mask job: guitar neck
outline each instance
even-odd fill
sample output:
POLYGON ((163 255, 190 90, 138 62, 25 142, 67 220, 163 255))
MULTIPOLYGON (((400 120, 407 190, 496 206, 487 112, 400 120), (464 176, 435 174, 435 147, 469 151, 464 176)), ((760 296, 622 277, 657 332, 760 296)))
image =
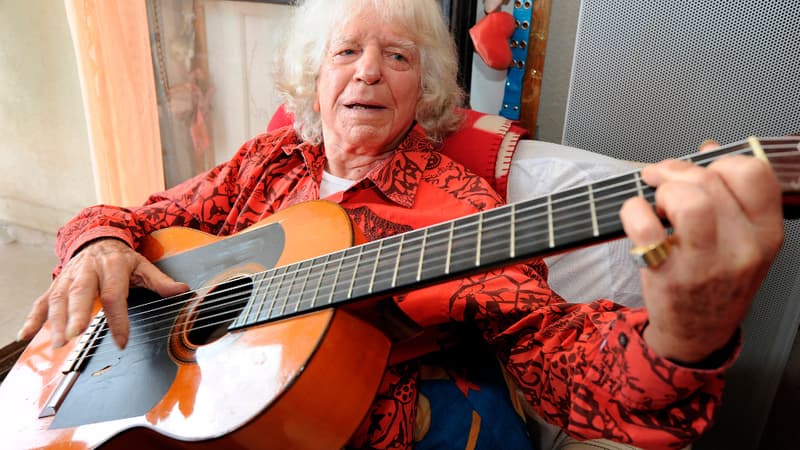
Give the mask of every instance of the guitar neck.
MULTIPOLYGON (((231 329, 245 327, 323 308, 372 297, 395 294, 450 279, 619 237, 624 233, 618 211, 629 197, 638 196, 653 204, 656 191, 641 180, 640 171, 636 170, 556 193, 504 206, 368 243, 254 275, 254 292, 243 314, 231 325, 231 329)), ((758 141, 749 140, 731 144, 713 151, 691 155, 683 158, 699 165, 707 165, 719 158, 734 154, 743 154, 772 159, 786 152, 795 160, 790 163, 794 171, 783 182, 787 198, 794 199, 798 190, 797 169, 800 165, 797 153, 797 138, 771 138, 758 141)), ((779 175, 783 162, 772 162, 779 175)))

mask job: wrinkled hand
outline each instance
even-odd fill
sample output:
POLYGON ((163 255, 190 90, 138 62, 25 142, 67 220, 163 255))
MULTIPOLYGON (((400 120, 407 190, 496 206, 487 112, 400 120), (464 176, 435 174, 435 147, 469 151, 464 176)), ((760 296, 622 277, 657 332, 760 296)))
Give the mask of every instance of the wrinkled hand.
POLYGON ((66 264, 45 293, 35 300, 32 309, 18 335, 18 340, 30 339, 43 325, 46 320, 50 322, 53 348, 61 347, 69 340, 83 332, 89 324, 94 300, 99 298, 114 340, 120 348, 125 348, 129 333, 127 306, 128 289, 132 286, 147 288, 165 297, 188 291, 188 286, 173 280, 122 241, 115 239, 101 239, 88 244, 66 264))
POLYGON ((643 296, 649 315, 649 323, 643 335, 649 346, 661 356, 689 364, 701 361, 728 343, 744 318, 753 298, 782 244, 783 230, 780 187, 770 168, 762 161, 747 156, 733 156, 720 159, 705 169, 683 161, 670 160, 646 167, 642 172, 643 181, 657 188, 655 203, 658 214, 641 198, 630 199, 622 206, 621 217, 625 231, 635 245, 648 245, 662 241, 668 236, 657 215, 664 215, 673 227, 672 252, 664 264, 656 269, 641 269, 643 296))

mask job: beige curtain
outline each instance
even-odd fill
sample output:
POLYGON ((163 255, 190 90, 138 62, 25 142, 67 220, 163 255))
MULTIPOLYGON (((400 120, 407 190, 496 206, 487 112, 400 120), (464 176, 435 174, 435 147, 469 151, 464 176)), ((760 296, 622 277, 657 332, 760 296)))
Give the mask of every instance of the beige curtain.
POLYGON ((152 65, 145 0, 64 0, 77 60, 85 113, 89 132, 92 160, 98 199, 102 203, 128 206, 140 204, 150 193, 164 189, 164 180, 155 87, 152 65))

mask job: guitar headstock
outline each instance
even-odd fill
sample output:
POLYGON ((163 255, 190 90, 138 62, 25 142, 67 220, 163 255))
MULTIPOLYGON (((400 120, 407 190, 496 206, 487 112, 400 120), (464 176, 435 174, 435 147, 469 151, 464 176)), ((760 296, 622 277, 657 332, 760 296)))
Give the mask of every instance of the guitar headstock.
POLYGON ((800 135, 775 138, 763 138, 759 140, 764 155, 772 167, 777 177, 783 192, 784 216, 789 219, 795 219, 800 218, 800 135))

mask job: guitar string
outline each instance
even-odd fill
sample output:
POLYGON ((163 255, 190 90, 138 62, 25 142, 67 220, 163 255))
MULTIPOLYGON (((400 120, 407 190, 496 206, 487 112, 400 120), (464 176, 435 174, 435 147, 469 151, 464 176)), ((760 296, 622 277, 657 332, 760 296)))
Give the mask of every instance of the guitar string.
MULTIPOLYGON (((591 203, 587 201, 569 205, 564 207, 553 208, 552 214, 561 213, 560 219, 569 218, 579 215, 583 215, 585 211, 584 207, 591 203), (578 211, 573 214, 564 215, 564 211, 578 209, 578 211)), ((637 190, 633 190, 619 191, 609 196, 595 198, 595 203, 623 196, 627 197, 637 190)), ((529 207, 517 209, 516 214, 520 216, 545 206, 543 205, 537 205, 529 207)), ((609 190, 618 188, 625 185, 629 185, 630 181, 611 185, 593 192, 600 192, 603 190, 609 190)), ((563 203, 569 200, 580 197, 585 197, 587 194, 576 194, 568 197, 564 197, 554 201, 554 203, 558 202, 563 203)), ((433 240, 437 235, 441 236, 448 233, 449 229, 430 233, 427 238, 433 240)), ((399 246, 399 242, 382 247, 381 251, 388 251, 399 246)), ((546 211, 541 214, 534 215, 528 218, 530 220, 540 219, 548 216, 546 211)), ((415 240, 408 240, 404 241, 404 246, 407 247, 419 242, 419 238, 415 240)), ((488 219, 493 221, 506 218, 508 215, 500 215, 488 219)), ((142 314, 154 311, 154 309, 150 308, 142 313, 130 314, 129 317, 133 318, 138 314, 142 314)), ((605 209, 618 206, 617 205, 600 205, 597 209, 605 209)), ((472 226, 472 224, 465 224, 454 229, 457 231, 472 226)), ((323 266, 310 266, 297 269, 299 270, 312 269, 323 266)), ((288 271, 279 275, 284 277, 294 273, 288 271)), ((338 262, 338 258, 327 262, 328 265, 338 262)), ((266 274, 271 271, 276 271, 280 268, 275 268, 261 273, 266 274)), ((377 251, 377 250, 369 250, 363 253, 366 255, 371 252, 373 253, 377 251)), ((294 265, 299 265, 303 262, 298 262, 288 266, 281 266, 284 268, 294 265)), ((129 312, 135 309, 142 308, 141 306, 131 307, 129 312)), ((202 288, 206 291, 214 288, 214 286, 202 288)), ((181 295, 171 297, 162 300, 172 299, 181 295)), ((570 224, 559 228, 569 228, 570 224)), ((344 258, 343 253, 340 257, 344 258)), ((150 305, 143 305, 145 307, 150 305)), ((565 235, 558 233, 562 236, 565 235)))
MULTIPOLYGON (((294 302, 288 302, 288 298, 289 299, 291 295, 291 291, 287 291, 286 300, 284 301, 284 305, 281 310, 285 310, 285 307, 299 304, 302 302, 301 298, 298 298, 296 303, 294 302)), ((298 268, 298 272, 300 270, 305 270, 307 271, 306 275, 308 275, 308 273, 311 269, 312 266, 308 266, 304 268, 298 268)), ((228 311, 227 311, 217 315, 207 316, 204 317, 207 318, 212 317, 220 315, 224 315, 228 313, 228 311)), ((292 272, 286 272, 280 275, 282 279, 286 277, 286 275, 290 274, 292 272)), ((211 309, 215 309, 213 308, 208 308, 206 302, 204 302, 205 307, 206 306, 205 310, 211 309)), ((224 298, 220 299, 216 301, 222 301, 227 300, 224 298)), ((502 217, 503 216, 499 216, 493 219, 498 219, 502 217)), ((209 326, 217 325, 212 323, 213 324, 209 324, 209 326)), ((172 317, 170 317, 169 320, 172 320, 172 317)), ((224 321, 229 323, 229 320, 224 321)), ((271 303, 274 305, 275 301, 271 303)), ((570 196, 574 198, 576 196, 570 196)), ((177 306, 174 303, 173 306, 177 306)), ((267 319, 269 318, 267 315, 267 319)), ((580 232, 580 229, 579 231, 576 232, 580 232)), ((296 277, 296 272, 295 275, 296 277)))
MULTIPOLYGON (((212 302, 208 304, 204 300, 202 307, 204 311, 212 311, 215 309, 224 307, 228 305, 228 300, 236 296, 229 296, 225 297, 215 298, 212 302), (224 302, 225 304, 218 307, 214 307, 208 308, 215 302, 219 304, 224 302)), ((292 292, 289 289, 285 298, 284 304, 282 309, 284 309, 288 306, 295 306, 303 303, 303 299, 298 298, 296 302, 289 303, 288 300, 291 296, 292 292)), ((202 329, 200 328, 215 326, 224 323, 228 323, 232 320, 229 318, 219 322, 202 325, 198 327, 192 327, 192 329, 202 329)), ((311 265, 304 267, 299 267, 299 263, 295 263, 289 266, 298 266, 296 271, 294 272, 295 276, 297 272, 304 270, 308 272, 315 266, 311 265)), ((231 311, 227 310, 218 314, 210 315, 204 315, 202 319, 209 319, 220 316, 225 315, 230 315, 231 311)), ((172 327, 168 328, 164 328, 150 331, 146 333, 142 333, 135 336, 139 337, 156 332, 159 332, 172 329, 172 327)), ((584 194, 576 194, 557 200, 562 201, 566 199, 578 197, 579 196, 583 198, 584 194)), ((176 303, 172 302, 169 306, 176 310, 182 307, 180 303, 176 303)), ((505 217, 502 215, 498 215, 498 216, 487 219, 487 224, 489 220, 490 221, 496 221, 505 217)), ((560 212, 569 209, 573 209, 577 207, 577 205, 572 205, 565 208, 560 208, 560 212)), ((584 228, 572 232, 569 234, 583 233, 587 230, 584 228)), ((280 275, 284 279, 288 275, 293 273, 287 270, 287 271, 280 275)), ((166 321, 175 321, 175 316, 170 316, 166 321)), ((502 248, 502 254, 505 254, 507 246, 503 245, 502 248)), ((248 292, 246 295, 246 299, 250 299, 253 294, 248 292)), ((469 254, 474 254, 474 249, 472 250, 463 251, 469 254)), ((529 210, 542 207, 538 205, 531 208, 528 208, 529 210)), ((492 249, 487 246, 487 253, 491 253, 492 249)), ((210 287, 204 287, 202 291, 208 291, 210 287)), ((619 192, 611 196, 618 196, 623 193, 619 192)), ((490 230, 498 227, 489 227, 484 229, 490 230)), ((155 339, 154 340, 162 339, 167 336, 162 336, 155 339)), ((191 295, 191 291, 183 294, 181 295, 191 295)), ((774 152, 770 152, 770 157, 775 156, 774 152)), ((326 287, 331 287, 332 290, 335 290, 335 285, 326 287)), ((505 223, 499 226, 507 227, 509 225, 505 224, 505 223)), ((562 238, 568 234, 559 234, 562 238)), ((230 290, 241 289, 237 287, 229 289, 230 290)), ((237 311, 235 315, 241 314, 241 311, 237 311)), ((144 312, 145 314, 153 311, 149 310, 144 312)), ((258 293, 258 288, 252 292, 258 293)), ((151 341, 147 341, 138 344, 144 344, 151 341)), ((191 299, 186 302, 195 301, 194 299, 191 299)), ((638 172, 633 172, 629 175, 632 175, 638 172)), ((628 174, 624 174, 620 176, 624 177, 628 174)), ((788 154, 795 155, 795 153, 786 153, 788 154)), ((626 193, 635 192, 631 190, 626 193)), ((267 271, 261 273, 266 275, 267 271)), ((741 154, 747 151, 740 151, 741 154)), ((618 187, 619 183, 613 186, 618 187)), ((589 202, 584 202, 583 205, 587 204, 589 202)), ((606 197, 602 199, 608 199, 610 197, 606 197)), ((522 211, 517 211, 518 215, 522 211)), ((346 258, 345 257, 342 253, 342 258, 346 258)), ((266 320, 270 318, 266 317, 267 318, 261 320, 266 320)), ((698 164, 703 161, 697 161, 698 164)), ((354 279, 359 279, 359 277, 355 277, 354 279)), ((607 190, 613 187, 608 188, 604 188, 607 190)), ((173 311, 168 312, 170 315, 173 311)), ((150 306, 149 305, 141 305, 144 306, 150 306)), ((644 184, 643 187, 647 187, 644 184)), ((574 226, 571 223, 570 226, 574 226)), ((217 292, 218 295, 221 292, 217 292)), ((174 296, 175 298, 180 296, 174 296)), ((159 301, 167 300, 163 299, 159 301)), ((282 266, 285 267, 290 267, 288 266, 282 266)), ((155 323, 160 323, 158 322, 152 322, 155 323)), ((607 217, 607 215, 602 217, 607 217)), ((356 274, 354 272, 354 277, 356 274)), ((730 153, 725 154, 729 155, 730 153)), ((355 270, 355 267, 352 268, 355 270)), ((568 226, 564 228, 568 228, 568 226)), ((274 307, 274 301, 273 304, 274 307)))
MULTIPOLYGON (((598 189, 593 192, 600 192, 604 190, 614 189, 624 184, 628 184, 631 182, 627 181, 625 182, 619 183, 611 185, 598 189)), ((562 202, 567 201, 573 199, 577 197, 582 197, 586 195, 582 193, 577 193, 577 194, 555 200, 554 202, 562 202)), ((581 202, 583 203, 578 203, 567 206, 567 208, 574 208, 583 207, 590 203, 588 202, 581 202)), ((628 175, 633 175, 639 172, 635 171, 630 173, 620 175, 620 178, 624 178, 628 175)), ((631 192, 630 191, 626 192, 621 192, 613 195, 613 196, 624 195, 631 192)), ((611 197, 597 197, 599 198, 595 201, 600 200, 606 200, 611 197)), ((205 286, 204 289, 205 290, 213 289, 215 286, 205 286)), ((558 208, 553 211, 556 212, 560 212, 564 209, 558 208)), ((517 211, 524 213, 527 209, 521 209, 517 211)), ((129 312, 137 308, 138 307, 132 307, 129 312)), ((541 207, 538 205, 531 207, 534 208, 541 207)), ((584 209, 581 209, 578 214, 582 213, 584 209)), ((579 189, 582 187, 578 187, 573 189, 579 189)), ((225 283, 223 281, 220 285, 225 283)), ((610 179, 616 178, 615 176, 610 179)), ((646 185, 645 188, 649 188, 646 185)), ((528 208, 529 211, 532 208, 528 208)))
MULTIPOLYGON (((176 320, 175 311, 184 307, 179 303, 174 302, 160 308, 163 313, 141 318, 142 320, 153 319, 160 317, 165 317, 159 322, 172 322, 176 320)), ((212 300, 206 298, 203 302, 203 310, 208 313, 216 309, 226 308, 230 303, 226 302, 236 296, 219 297, 212 300), (215 302, 219 306, 212 306, 215 302)), ((131 340, 156 333, 159 333, 165 330, 171 331, 172 327, 168 328, 157 329, 139 333, 132 333, 131 340)), ((300 270, 310 270, 314 266, 309 266, 302 268, 294 272, 290 272, 287 268, 285 272, 274 276, 279 276, 284 279, 289 275, 295 274, 300 270)), ((226 316, 229 314, 228 309, 217 314, 204 314, 204 319, 211 319, 215 317, 226 316)), ((292 302, 284 301, 283 310, 288 306, 291 308, 292 306, 299 305, 302 300, 298 298, 296 302, 292 302)), ((230 321, 228 320, 206 324, 206 326, 213 326, 230 321)), ((379 274, 376 274, 376 278, 383 278, 387 273, 383 272, 379 274)), ((504 218, 502 216, 489 219, 494 221, 504 218)), ((462 253, 472 253, 474 250, 466 249, 462 253)), ((326 285, 327 288, 335 289, 335 285, 326 285)), ((560 208, 559 210, 573 209, 574 207, 571 206, 567 208, 560 208)), ((625 195, 626 191, 616 194, 615 196, 625 195)), ((253 295, 257 297, 260 293, 257 289, 253 295)), ((286 299, 291 295, 291 291, 287 291, 286 299)), ((569 234, 559 234, 563 238, 569 234)), ((342 254, 340 259, 345 259, 345 256, 342 254)), ((151 321, 150 324, 155 324, 160 323, 151 321)), ((202 329, 202 327, 195 327, 192 329, 202 329)), ((237 288, 231 288, 227 291, 235 290, 237 288)), ((274 306, 276 302, 272 302, 270 306, 274 306)), ((185 293, 182 295, 191 295, 191 293, 185 293)), ((461 254, 455 253, 456 258, 461 254)), ((614 215, 618 208, 614 208, 614 215)), ((186 302, 194 301, 194 299, 190 299, 186 302)), ((130 316, 132 321, 135 315, 130 316)), ((146 313, 153 311, 152 309, 145 312, 146 313)), ((340 261, 336 260, 332 260, 335 263, 340 261)), ((540 213, 539 218, 544 217, 540 213)), ((491 248, 487 248, 487 251, 491 251, 491 248)), ((247 298, 252 296, 248 293, 247 298)), ((160 336, 155 339, 162 339, 160 336)), ((528 209, 535 209, 541 206, 537 207, 528 209)), ((184 324, 174 324, 180 326, 184 324)), ((544 240, 535 242, 544 242, 544 240)), ((389 246, 384 247, 384 249, 388 248, 389 246)), ((629 193, 635 191, 627 191, 629 193)), ((290 266, 282 266, 285 268, 290 266)), ((502 252, 505 253, 505 248, 502 252)), ((619 182, 618 184, 614 186, 619 186, 619 182)), ((532 218, 528 220, 534 220, 532 218)), ((209 290, 207 288, 203 290, 209 290)), ((503 226, 508 226, 504 224, 503 226)))
MULTIPOLYGON (((299 304, 303 301, 299 297, 296 302, 292 302, 284 301, 284 305, 281 310, 285 310, 286 306, 290 306, 299 304)), ((216 315, 209 316, 205 316, 205 318, 210 318, 216 316, 228 314, 228 310, 224 312, 216 315)), ((300 267, 297 271, 302 270, 310 271, 313 266, 308 266, 304 268, 300 267)), ((284 279, 288 275, 293 273, 288 271, 279 275, 284 279)), ((222 323, 230 322, 230 320, 226 320, 222 322, 209 324, 208 326, 213 326, 222 323)), ((205 310, 213 309, 215 308, 208 308, 208 305, 206 301, 204 301, 205 310)), ((287 291, 286 300, 291 296, 291 291, 287 291)), ((215 300, 221 302, 227 300, 225 297, 215 300)), ((498 219, 503 217, 501 215, 491 219, 498 219)), ((174 303, 170 306, 176 307, 179 305, 174 303)), ((168 320, 172 321, 174 317, 170 316, 168 320)), ((472 253, 471 249, 466 252, 472 253)), ((204 290, 208 290, 208 288, 204 288, 204 290)), ((161 330, 153 330, 156 331, 163 331, 161 330)), ((579 230, 575 232, 582 232, 579 230)), ((271 303, 274 305, 275 301, 271 303)), ((269 319, 268 317, 263 320, 269 319)), ((576 196, 570 196, 574 198, 576 196)), ((194 301, 193 299, 188 301, 194 301)), ((344 258, 344 255, 341 256, 344 258)), ((505 224, 502 226, 506 226, 505 224)), ((563 237, 563 235, 560 236, 563 237)))
MULTIPOLYGON (((299 267, 294 271, 287 270, 286 272, 280 274, 276 274, 272 277, 284 279, 292 274, 295 278, 299 273, 304 272, 306 276, 306 283, 308 280, 308 273, 317 267, 313 265, 309 265, 305 267, 299 267)), ((212 299, 206 298, 203 302, 206 311, 211 311, 208 307, 216 303, 226 302, 231 299, 237 298, 235 294, 227 297, 215 297, 212 299)), ((491 244, 485 247, 489 256, 506 255, 508 251, 505 245, 501 247, 491 244), (496 252, 498 248, 502 252, 496 252)), ((491 225, 505 216, 498 216, 486 220, 484 229, 488 231, 492 231, 501 227, 506 228, 509 226, 505 223, 498 225, 491 225)), ((295 301, 290 302, 288 301, 283 302, 283 306, 293 307, 303 303, 302 297, 300 293, 295 294, 291 290, 287 288, 286 295, 287 299, 294 295, 299 298, 295 301)), ((569 232, 563 232, 558 235, 562 238, 583 234, 592 228, 582 228, 569 232)), ((364 281, 369 277, 373 277, 373 274, 358 276, 354 271, 354 277, 350 277, 355 285, 360 285, 359 281, 364 281)), ((474 249, 466 249, 454 253, 451 255, 457 257, 474 253, 474 249)), ((435 255, 433 257, 426 260, 435 266, 445 256, 435 255)), ((385 279, 390 273, 386 271, 377 271, 373 278, 380 279, 385 279)), ((355 260, 351 258, 342 258, 348 260, 347 270, 356 268, 355 260)), ((266 288, 255 288, 249 296, 257 296, 265 291, 266 288)), ((598 215, 598 218, 606 218, 615 215, 618 208, 614 208, 610 213, 602 215, 598 215)), ((158 316, 153 316, 147 317, 151 319, 173 313, 167 310, 158 316)), ((220 293, 234 291, 241 288, 233 287, 223 291, 216 291, 220 293)), ((547 241, 546 237, 542 239, 533 241, 535 245, 542 243, 547 241)), ((546 231, 532 233, 534 236, 546 234, 546 231)), ((335 284, 325 285, 325 288, 335 288, 335 284)), ((270 305, 276 304, 279 300, 277 300, 270 305)), ((169 305, 174 307, 177 303, 169 305)), ((337 263, 341 261, 337 260, 333 261, 337 263)), ((174 319, 170 315, 169 320, 174 319)), ((317 306, 312 303, 311 307, 317 306)), ((412 252, 417 251, 415 247, 412 252)), ((389 248, 387 245, 384 249, 389 248)), ((412 243, 409 247, 413 247, 412 243)), ((581 223, 586 223, 586 220, 581 223)), ((366 251, 365 254, 371 251, 366 251)), ((475 233, 470 234, 475 235, 475 233)))
MULTIPOLYGON (((172 321, 176 318, 173 314, 175 309, 183 308, 183 305, 178 302, 173 302, 158 308, 152 308, 144 312, 130 315, 130 319, 149 320, 164 317, 164 321, 172 321), (152 314, 146 317, 144 315, 155 311, 161 311, 160 314, 152 314)), ((216 291, 206 295, 206 297, 203 301, 203 311, 210 312, 218 307, 211 307, 216 303, 221 309, 229 305, 228 300, 237 299, 237 294, 226 296, 220 296, 220 294, 235 291, 241 287, 233 287, 220 291, 216 291)), ((307 273, 321 266, 309 265, 305 267, 299 267, 294 271, 289 270, 280 274, 274 274, 273 278, 279 277, 283 280, 288 276, 294 275, 296 277, 298 273, 303 272, 307 273)), ((507 228, 508 224, 504 223, 497 225, 489 225, 504 218, 506 216, 500 215, 486 220, 484 229, 488 232, 495 230, 500 227, 507 228)), ((588 229, 584 228, 567 232, 558 233, 560 238, 568 238, 575 234, 583 233, 588 229)), ((303 302, 298 293, 296 301, 283 301, 283 310, 287 307, 295 307, 303 302)), ((255 288, 252 292, 247 294, 248 297, 257 297, 263 293, 264 289, 259 288, 255 288)), ((458 257, 462 255, 467 255, 475 251, 471 249, 465 249, 460 252, 453 253, 453 256, 458 257)), ((386 271, 378 271, 375 275, 375 279, 383 279, 390 274, 386 271)), ((604 218, 615 215, 618 208, 615 203, 613 210, 608 214, 602 215, 598 215, 598 218, 604 218)), ((491 245, 486 247, 488 255, 497 255, 495 247, 491 245)), ((441 260, 442 256, 436 255, 426 261, 435 265, 437 261, 441 260)), ((218 314, 209 316, 205 315, 206 319, 214 317, 226 315, 230 311, 223 311, 218 314)), ((359 285, 358 281, 362 281, 366 279, 366 275, 354 278, 354 284, 359 285)), ((405 241, 410 244, 406 247, 413 247, 422 241, 416 240, 416 242, 412 241, 405 241)), ((329 284, 325 284, 323 291, 336 286, 329 284)), ((527 220, 533 220, 544 217, 541 214, 530 218, 527 220)), ((286 295, 287 299, 294 294, 287 288, 286 295)), ((546 231, 532 233, 534 236, 546 234, 546 231)), ((546 238, 539 240, 535 240, 534 244, 546 242, 546 238)), ((355 264, 349 264, 346 269, 355 268, 355 264)), ((390 249, 392 244, 383 247, 384 250, 390 249)), ((502 247, 502 255, 507 253, 505 247, 502 247)), ((597 208, 600 210, 611 208, 611 206, 597 208)), ((277 299, 270 304, 273 306, 279 302, 277 299)), ((152 330, 146 333, 158 332, 162 330, 152 330)), ((339 263, 339 259, 335 259, 332 263, 339 263)), ((366 254, 373 251, 369 250, 363 253, 366 254)), ((185 293, 182 295, 191 295, 191 293, 185 293)), ((349 259, 343 256, 340 259, 349 259)), ((625 196, 625 191, 620 194, 625 196)), ((195 301, 190 299, 185 302, 195 301)))
MULTIPOLYGON (((581 202, 569 205, 565 208, 558 207, 554 209, 553 213, 561 213, 560 219, 563 220, 580 215, 580 216, 584 215, 584 211, 583 207, 590 203, 588 202, 581 202), (576 209, 581 208, 573 214, 563 214, 564 209, 576 209)), ((579 192, 579 193, 554 200, 553 203, 563 203, 579 197, 585 197, 586 194, 579 192)), ((598 203, 601 201, 606 201, 610 198, 629 194, 630 190, 626 192, 618 192, 610 196, 603 197, 599 195, 595 202, 598 203)), ((611 185, 598 189, 593 192, 601 192, 605 190, 615 189, 620 186, 629 184, 631 182, 628 181, 611 185)), ((540 205, 536 205, 526 208, 521 208, 517 210, 517 214, 524 214, 532 209, 543 207, 540 205)), ((442 230, 444 231, 431 233, 430 238, 438 234, 446 233, 450 230, 442 230)), ((216 286, 207 286, 202 289, 205 291, 211 290, 216 286)), ((629 174, 624 174, 620 177, 624 178, 628 175, 631 175, 637 173, 635 171, 629 174)), ((152 308, 148 309, 142 313, 153 312, 152 308)), ((413 241, 404 241, 404 246, 411 242, 413 245, 413 241)), ((280 275, 284 277, 292 272, 287 272, 280 275)), ((135 310, 138 307, 131 307, 129 313, 135 310)), ((537 219, 542 216, 535 216, 530 219, 537 219)), ((471 226, 471 224, 467 224, 460 228, 471 226)), ((305 270, 306 268, 301 268, 299 266, 297 270, 305 270)), ((572 224, 567 224, 565 228, 572 226, 572 224)), ((600 206, 605 208, 612 207, 610 206, 600 206)), ((144 305, 144 307, 153 306, 149 304, 148 305, 144 305)), ((392 249, 388 246, 383 249, 392 249)), ((497 218, 503 218, 503 216, 497 216, 497 218)), ((342 255, 340 256, 343 258, 346 256, 342 255)), ((171 298, 167 298, 166 300, 171 300, 171 298)), ((399 245, 397 244, 389 244, 392 245, 399 245)), ((294 264, 297 265, 303 262, 294 264)), ((367 251, 371 252, 372 250, 367 251)))
MULTIPOLYGON (((566 207, 554 207, 553 213, 561 213, 569 209, 579 209, 578 214, 584 211, 583 207, 591 203, 587 201, 573 204, 568 204, 567 202, 572 199, 587 196, 583 193, 578 193, 567 197, 563 197, 553 201, 554 204, 567 203, 566 207)), ((635 192, 637 191, 635 190, 619 191, 604 197, 600 196, 596 196, 595 203, 597 203, 635 192)), ((632 181, 624 181, 618 183, 606 186, 595 190, 594 193, 597 193, 614 189, 624 186, 630 185, 632 181)), ((518 214, 523 214, 542 207, 544 205, 535 205, 524 208, 518 208, 516 212, 518 214)), ((440 236, 449 232, 449 229, 430 233, 428 238, 431 239, 436 235, 440 236)), ((209 290, 226 283, 223 282, 216 285, 208 286, 204 287, 203 290, 209 290)), ((461 229, 471 226, 471 224, 467 224, 465 225, 460 225, 454 230, 457 232, 461 229)), ((143 308, 142 306, 136 306, 129 309, 129 314, 136 309, 143 308)), ((547 216, 546 213, 531 217, 535 219, 547 216)), ((276 268, 261 272, 264 273, 277 270, 279 268, 276 268)), ((172 297, 168 297, 162 300, 170 300, 180 295, 172 297)), ((391 247, 387 246, 382 249, 383 250, 391 249, 391 247)), ((411 241, 405 241, 403 245, 407 245, 411 241)), ((300 265, 302 262, 294 263, 292 265, 300 265)), ((638 172, 632 172, 626 175, 632 175, 638 172)), ((332 254, 342 253, 345 251, 335 252, 332 254)), ((396 246, 399 244, 389 244, 396 246)), ((623 174, 621 178, 626 177, 623 174)), ((289 266, 280 266, 284 268, 289 266)), ((647 186, 643 185, 646 190, 647 186)), ((497 216, 501 218, 505 216, 497 216)), ((435 224, 430 227, 436 226, 435 224)), ((537 199, 531 199, 535 201, 537 199)), ((544 197, 539 198, 543 199, 544 197)))
MULTIPOLYGON (((230 323, 230 319, 227 319, 221 322, 208 324, 207 326, 214 326, 220 323, 230 323)), ((206 318, 210 318, 216 316, 227 314, 227 311, 220 314, 214 315, 210 317, 208 316, 204 317, 206 318)), ((305 268, 300 268, 297 270, 310 270, 311 265, 305 268)), ((280 275, 284 277, 291 272, 286 271, 288 272, 285 273, 280 275)), ((287 299, 291 293, 287 291, 287 299)), ((302 301, 299 297, 298 299, 298 303, 302 302, 302 301)), ((470 253, 471 254, 472 253, 471 249, 466 251, 470 253)), ((264 320, 269 319, 268 315, 264 320)), ((286 304, 285 306, 281 309, 285 309, 286 304)), ((203 326, 202 326, 198 328, 203 328, 203 326)), ((248 297, 249 299, 249 295, 248 293, 248 297)), ((169 319, 172 320, 172 318, 169 319)))
MULTIPOLYGON (((276 304, 281 303, 281 314, 288 308, 299 312, 299 305, 303 303, 308 302, 302 294, 295 293, 288 287, 284 296, 283 289, 279 289, 277 294, 270 302, 269 310, 272 310, 276 304), (293 295, 296 298, 292 299, 293 295)), ((347 277, 351 280, 350 286, 363 286, 360 282, 365 280, 367 275, 358 276, 358 264, 349 257, 348 260, 343 266, 341 261, 338 263, 348 270, 353 270, 352 275, 347 277)), ((276 276, 280 276, 282 281, 278 283, 280 286, 284 279, 291 274, 293 284, 298 271, 305 271, 305 280, 301 284, 306 283, 313 268, 311 265, 304 267, 298 267, 296 271, 287 270, 287 272, 276 276)), ((497 217, 488 219, 484 222, 485 229, 498 228, 487 225, 495 221, 502 219, 502 216, 497 217)), ((419 246, 410 244, 408 252, 415 255, 417 251, 425 251, 419 246)), ((265 320, 270 318, 270 314, 263 316, 256 314, 255 318, 259 320, 265 320)), ((428 258, 429 265, 433 265, 438 267, 436 258, 428 258)), ((585 228, 576 230, 572 234, 581 234, 587 231, 585 228)), ((308 305, 309 308, 316 306, 316 302, 313 298, 308 305)), ((496 255, 492 248, 487 248, 487 253, 496 255)), ((504 246, 501 253, 505 257, 506 250, 504 246)), ((380 275, 371 275, 378 279, 384 278, 380 275)), ((559 236, 561 238, 565 237, 566 233, 560 233, 559 236)), ((264 301, 262 300, 258 307, 260 309, 264 301)), ((614 204, 614 214, 618 208, 614 204)), ((507 226, 504 222, 500 226, 505 227, 507 226)), ((347 298, 351 297, 350 292, 348 292, 347 298)), ((471 249, 464 251, 471 253, 471 249)), ((335 289, 335 286, 331 286, 332 290, 335 289)), ((317 281, 322 282, 321 277, 317 281)), ((254 291, 258 294, 258 290, 254 291)), ((537 234, 543 234, 543 232, 537 234)), ((246 317, 250 317, 248 314, 246 317)))
MULTIPOLYGON (((208 320, 230 315, 230 310, 224 308, 228 307, 231 299, 248 300, 259 292, 243 294, 241 296, 233 295, 215 299, 209 302, 208 299, 204 300, 202 306, 204 313, 203 320, 208 320), (215 314, 207 314, 213 311, 223 309, 225 310, 215 314)), ((147 340, 141 342, 137 342, 136 345, 143 345, 154 341, 158 341, 171 336, 179 335, 181 331, 171 332, 176 328, 178 328, 191 321, 187 321, 182 323, 176 323, 168 327, 154 329, 139 333, 132 333, 129 339, 131 341, 147 336, 147 340)), ((155 321, 149 321, 150 325, 161 324, 166 324, 175 322, 177 317, 174 313, 179 310, 185 307, 177 302, 167 306, 172 308, 172 310, 165 311, 157 317, 165 317, 161 320, 155 321)), ((207 323, 199 326, 192 326, 192 330, 198 330, 223 324, 231 323, 231 319, 220 320, 220 321, 207 323)), ((470 257, 474 255, 474 250, 466 249, 459 253, 454 253, 455 258, 462 254, 470 257)), ((295 302, 287 302, 285 306, 289 306, 302 304, 302 299, 295 302)), ((383 273, 383 278, 390 278, 388 271, 383 273)), ((335 289, 335 283, 327 286, 328 288, 335 289)), ((547 237, 537 242, 547 242, 547 237)), ((90 350, 98 346, 98 344, 87 348, 90 350)), ((279 303, 277 301, 269 303, 272 305, 279 303)), ((506 250, 503 247, 503 254, 507 254, 506 250)), ((277 276, 286 276, 288 272, 277 276)), ((157 318, 154 316, 145 319, 152 319, 157 318)), ((98 355, 107 352, 97 352, 98 355)), ((264 318, 264 322, 269 318, 264 318)))

